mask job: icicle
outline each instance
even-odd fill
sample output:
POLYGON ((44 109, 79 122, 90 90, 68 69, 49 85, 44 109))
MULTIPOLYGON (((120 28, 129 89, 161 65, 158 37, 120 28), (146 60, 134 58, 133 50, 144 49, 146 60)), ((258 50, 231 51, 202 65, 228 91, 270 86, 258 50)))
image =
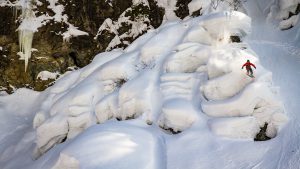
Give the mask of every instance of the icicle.
POLYGON ((20 59, 25 60, 25 73, 27 70, 28 65, 28 61, 31 57, 31 53, 32 45, 33 36, 34 32, 29 30, 19 30, 19 41, 20 45, 21 57, 20 59))
POLYGON ((32 4, 31 6, 32 0, 27 0, 29 1, 24 0, 26 1, 22 2, 26 4, 24 5, 23 3, 22 7, 22 12, 21 16, 22 18, 22 22, 18 29, 19 35, 19 43, 20 51, 18 54, 20 55, 20 59, 23 60, 25 60, 25 72, 27 71, 28 63, 28 61, 31 57, 32 44, 34 31, 31 28, 31 22, 35 17, 34 13, 32 10, 32 4))

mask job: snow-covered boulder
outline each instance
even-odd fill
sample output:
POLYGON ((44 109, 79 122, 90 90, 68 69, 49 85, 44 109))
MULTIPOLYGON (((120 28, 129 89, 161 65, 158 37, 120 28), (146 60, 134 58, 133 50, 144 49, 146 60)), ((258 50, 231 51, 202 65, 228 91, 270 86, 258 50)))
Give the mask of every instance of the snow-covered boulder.
POLYGON ((104 97, 96 104, 95 109, 95 113, 97 120, 98 123, 103 123, 108 120, 116 116, 117 112, 119 111, 118 108, 118 92, 114 92, 104 97))
POLYGON ((198 24, 205 28, 204 29, 208 31, 209 35, 211 36, 214 41, 214 44, 218 45, 219 44, 227 44, 229 41, 230 35, 238 35, 242 38, 249 34, 251 30, 251 18, 244 14, 239 12, 231 12, 226 12, 216 13, 212 15, 207 15, 204 21, 198 24))
POLYGON ((205 46, 200 45, 197 43, 183 43, 175 49, 179 51, 177 52, 176 52, 169 57, 166 61, 165 66, 166 72, 189 73, 194 72, 196 72, 199 67, 206 64, 209 56, 211 56, 211 49, 205 46))
POLYGON ((173 132, 175 133, 180 132, 190 127, 197 119, 197 112, 191 103, 184 99, 171 99, 164 103, 162 110, 162 113, 159 119, 158 123, 160 127, 168 130, 169 129, 173 132))
POLYGON ((207 30, 203 27, 199 25, 197 25, 190 28, 190 29, 186 36, 185 35, 184 41, 187 42, 193 42, 200 43, 206 45, 211 45, 213 43, 213 39, 212 38, 209 34, 207 30))
POLYGON ((215 101, 203 102, 202 104, 202 108, 205 113, 211 116, 217 117, 238 116, 243 116, 252 115, 254 111, 254 109, 262 107, 271 105, 272 106, 280 106, 280 102, 276 99, 276 96, 270 89, 266 84, 260 83, 255 83, 248 86, 238 95, 226 100, 215 101))
POLYGON ((144 73, 139 75, 135 78, 124 84, 121 88, 119 92, 119 101, 118 99, 119 106, 119 110, 116 117, 123 120, 132 118, 136 118, 139 116, 144 114, 145 121, 148 123, 152 123, 153 119, 152 113, 156 114, 158 110, 158 106, 157 102, 160 98, 157 85, 158 77, 156 72, 146 71, 144 73))
POLYGON ((157 61, 157 59, 162 57, 163 55, 168 53, 172 47, 173 47, 179 43, 180 43, 185 34, 188 29, 188 27, 184 25, 180 24, 173 23, 169 23, 169 25, 165 25, 161 27, 159 32, 145 43, 140 51, 141 53, 140 59, 142 63, 146 64, 147 65, 157 61), (161 45, 156 45, 159 44, 161 45))
POLYGON ((253 81, 253 79, 245 75, 244 73, 240 72, 235 73, 234 71, 223 76, 210 80, 204 85, 200 88, 203 92, 205 97, 209 100, 221 100, 229 98, 235 95, 241 91, 245 86, 253 81))
POLYGON ((266 135, 271 138, 275 137, 280 130, 281 128, 288 120, 287 116, 284 114, 281 106, 265 106, 254 110, 253 116, 257 119, 257 120, 261 128, 262 127, 263 127, 266 122, 268 125, 266 131, 266 135))

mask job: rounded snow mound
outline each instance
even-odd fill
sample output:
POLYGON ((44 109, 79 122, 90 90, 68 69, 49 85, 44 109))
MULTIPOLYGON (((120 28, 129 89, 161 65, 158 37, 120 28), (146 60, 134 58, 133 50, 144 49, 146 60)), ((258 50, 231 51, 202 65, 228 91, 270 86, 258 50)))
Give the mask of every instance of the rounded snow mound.
MULTIPOLYGON (((36 131, 36 156, 41 155, 57 144, 73 138, 91 126, 108 121, 121 120, 138 119, 150 125, 152 124, 175 133, 181 132, 200 122, 210 127, 212 133, 223 137, 253 139, 259 131, 259 127, 265 122, 269 123, 268 136, 274 137, 286 119, 283 113, 281 104, 276 98, 276 91, 272 89, 271 78, 268 72, 260 65, 256 55, 245 49, 245 45, 230 42, 230 36, 237 35, 242 39, 250 30, 251 19, 241 12, 221 12, 179 22, 167 23, 156 30, 150 31, 139 38, 125 50, 115 50, 97 55, 91 64, 83 68, 67 74, 59 79, 55 85, 46 90, 48 96, 42 103, 34 119, 34 127, 36 131), (257 67, 255 80, 247 76, 241 66, 249 58, 257 67)), ((76 159, 61 154, 61 159, 66 159, 73 165, 77 165, 76 159)))

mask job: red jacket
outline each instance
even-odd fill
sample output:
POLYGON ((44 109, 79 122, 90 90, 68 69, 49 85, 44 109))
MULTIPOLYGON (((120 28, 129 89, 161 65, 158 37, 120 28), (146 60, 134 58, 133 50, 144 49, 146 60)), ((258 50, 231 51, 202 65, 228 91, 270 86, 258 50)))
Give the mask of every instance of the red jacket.
POLYGON ((251 65, 252 66, 256 69, 256 66, 250 62, 246 62, 242 67, 242 70, 245 65, 247 70, 251 69, 251 65))

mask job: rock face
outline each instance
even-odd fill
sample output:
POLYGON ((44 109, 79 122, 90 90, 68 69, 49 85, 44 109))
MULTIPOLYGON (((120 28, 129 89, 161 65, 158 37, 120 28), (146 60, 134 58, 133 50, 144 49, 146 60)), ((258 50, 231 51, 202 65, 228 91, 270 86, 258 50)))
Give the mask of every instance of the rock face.
MULTIPOLYGON (((149 0, 148 4, 140 3, 133 4, 132 0, 115 0, 107 1, 85 0, 77 0, 65 1, 59 0, 56 4, 63 5, 64 11, 62 14, 68 17, 67 23, 74 25, 79 30, 88 33, 88 35, 78 36, 65 40, 62 38, 62 34, 68 30, 69 25, 64 22, 57 22, 54 20, 49 20, 46 24, 39 28, 34 34, 32 47, 35 49, 29 62, 27 72, 24 71, 24 61, 19 59, 20 57, 16 54, 20 51, 18 41, 18 35, 17 30, 21 21, 15 13, 15 7, 2 5, 0 4, 0 25, 7 25, 0 27, 0 91, 6 91, 10 93, 17 88, 25 87, 40 91, 48 87, 55 79, 42 80, 37 78, 38 74, 43 71, 62 74, 69 70, 89 64, 93 58, 97 53, 119 47, 124 48, 131 42, 149 29, 159 27, 163 21, 164 9, 158 6, 155 0, 149 0), (139 21, 144 22, 145 26, 143 30, 135 32, 134 36, 130 35, 118 37, 135 29, 134 26, 139 21), (108 29, 99 32, 99 28, 104 24, 108 18, 115 26, 116 31, 114 32, 108 29), (114 38, 119 38, 118 43, 110 44, 114 38), (123 19, 122 23, 119 18, 123 19)), ((45 14, 55 17, 55 12, 50 7, 51 0, 41 0, 36 4, 35 15, 38 16, 45 14)))
POLYGON ((188 4, 193 0, 178 0, 176 4, 177 10, 176 9, 175 13, 179 18, 183 19, 190 14, 189 13, 188 4))

